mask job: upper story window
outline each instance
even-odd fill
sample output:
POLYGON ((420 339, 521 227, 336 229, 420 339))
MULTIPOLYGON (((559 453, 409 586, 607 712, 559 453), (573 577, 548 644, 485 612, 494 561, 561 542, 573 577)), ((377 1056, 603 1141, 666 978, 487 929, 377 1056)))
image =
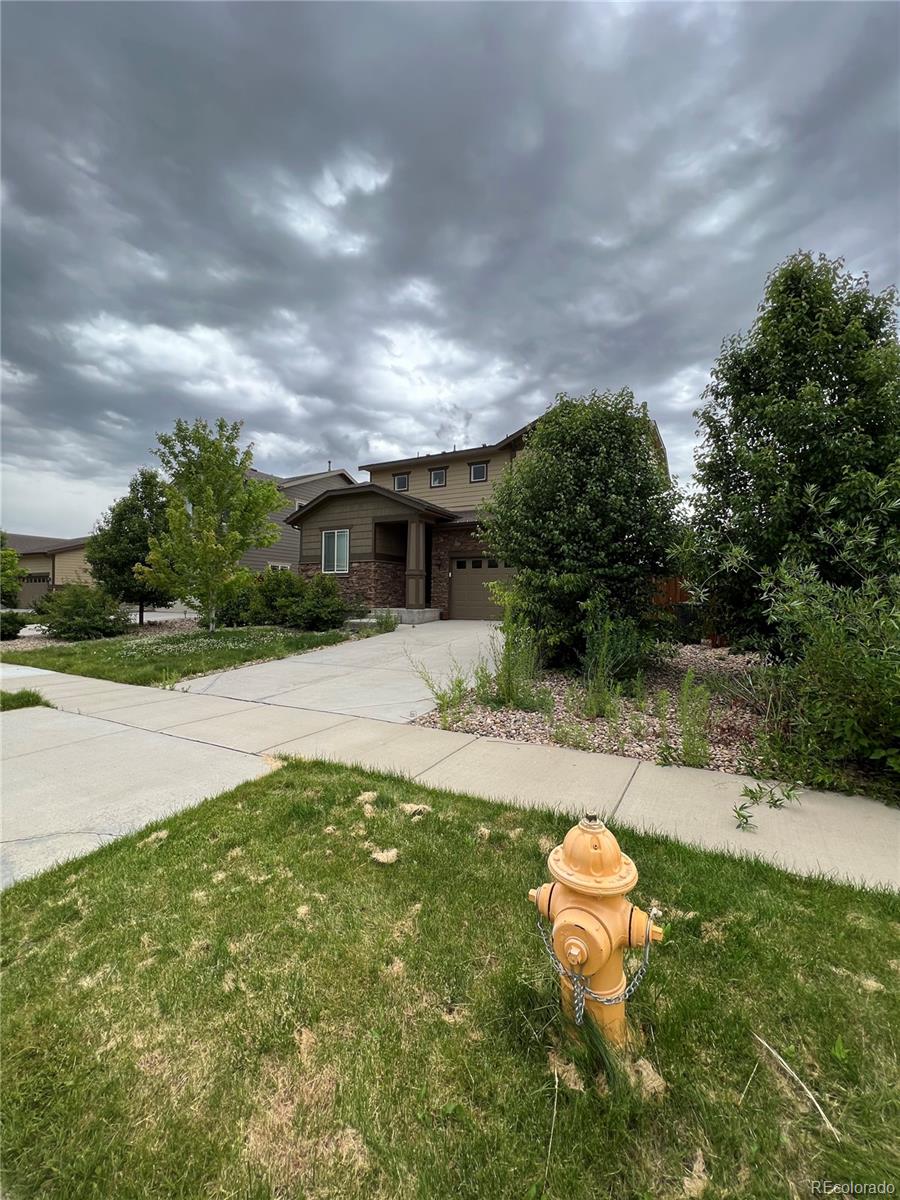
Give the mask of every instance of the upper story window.
POLYGON ((430 477, 430 486, 433 488, 441 488, 446 486, 447 480, 447 467, 431 468, 429 475, 430 477))
POLYGON ((333 530, 323 531, 322 536, 322 573, 349 573, 349 529, 343 529, 333 530))
POLYGON ((393 475, 393 480, 394 490, 398 492, 405 492, 409 490, 409 473, 401 473, 393 475))
POLYGON ((479 483, 487 481, 488 475, 488 463, 486 462, 474 462, 469 464, 470 479, 470 483, 479 483))

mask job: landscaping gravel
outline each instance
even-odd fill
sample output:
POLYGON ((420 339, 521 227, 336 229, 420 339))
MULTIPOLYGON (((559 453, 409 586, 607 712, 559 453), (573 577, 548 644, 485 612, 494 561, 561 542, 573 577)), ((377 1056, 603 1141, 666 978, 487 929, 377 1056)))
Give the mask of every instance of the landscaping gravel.
MULTIPOLYGON (((137 625, 119 637, 156 637, 168 634, 195 632, 199 627, 198 618, 184 618, 157 622, 147 621, 143 626, 137 625)), ((59 646, 72 646, 73 642, 54 638, 41 634, 19 636, 15 641, 14 646, 16 652, 43 649, 59 646)), ((10 642, 6 647, 12 649, 14 643, 10 642)))
POLYGON ((457 713, 444 721, 436 710, 417 719, 417 724, 507 740, 541 744, 559 744, 594 752, 613 753, 652 762, 660 761, 661 736, 657 697, 662 690, 670 692, 667 713, 669 741, 674 761, 680 761, 681 739, 677 710, 678 693, 688 669, 693 670, 696 682, 706 683, 711 692, 709 720, 705 731, 709 744, 709 769, 729 773, 745 773, 754 762, 753 739, 761 724, 760 717, 740 698, 722 693, 722 682, 745 675, 759 660, 753 654, 731 654, 728 650, 701 645, 677 645, 673 656, 651 669, 646 675, 646 699, 641 703, 623 695, 618 718, 585 718, 577 712, 583 689, 577 676, 557 671, 545 671, 538 682, 552 696, 552 713, 527 712, 478 704, 471 690, 457 713))

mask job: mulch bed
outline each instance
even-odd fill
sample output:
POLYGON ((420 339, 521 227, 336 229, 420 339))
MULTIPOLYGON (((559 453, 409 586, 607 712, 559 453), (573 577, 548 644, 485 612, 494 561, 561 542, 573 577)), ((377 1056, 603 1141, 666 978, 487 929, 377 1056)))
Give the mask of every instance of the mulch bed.
MULTIPOLYGON (((445 726, 455 731, 527 743, 552 745, 567 744, 595 752, 607 752, 656 763, 660 752, 660 722, 657 716, 657 695, 665 689, 670 695, 668 710, 669 742, 677 756, 681 746, 677 712, 677 694, 687 671, 692 668, 696 681, 711 684, 712 695, 707 733, 710 749, 709 769, 729 773, 745 773, 752 762, 754 736, 760 726, 760 717, 738 698, 719 694, 714 685, 724 677, 745 675, 759 661, 754 654, 730 654, 728 650, 701 645, 678 645, 673 657, 654 667, 646 676, 646 700, 639 706, 633 699, 622 696, 618 720, 586 719, 576 712, 580 683, 575 675, 547 670, 538 682, 550 691, 553 701, 552 715, 480 706, 471 691, 460 713, 445 726)), ((437 711, 419 717, 417 723, 430 728, 442 727, 437 711)))

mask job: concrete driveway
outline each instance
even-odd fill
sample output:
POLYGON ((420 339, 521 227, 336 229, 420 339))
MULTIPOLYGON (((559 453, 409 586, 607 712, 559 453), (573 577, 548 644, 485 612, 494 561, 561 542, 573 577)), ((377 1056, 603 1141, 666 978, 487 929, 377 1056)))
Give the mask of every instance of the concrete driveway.
POLYGON ((439 621, 416 626, 402 625, 392 633, 197 678, 178 685, 181 691, 335 714, 369 717, 396 723, 407 723, 436 707, 432 696, 419 672, 421 668, 441 683, 458 669, 469 673, 480 657, 489 655, 494 623, 475 621, 439 621))

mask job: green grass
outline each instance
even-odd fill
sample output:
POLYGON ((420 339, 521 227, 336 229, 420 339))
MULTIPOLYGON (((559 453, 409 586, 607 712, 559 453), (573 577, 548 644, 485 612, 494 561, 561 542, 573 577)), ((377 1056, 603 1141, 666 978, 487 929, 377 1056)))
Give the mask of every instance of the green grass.
POLYGON ((561 1036, 554 978, 539 941, 526 891, 546 879, 545 854, 570 823, 550 814, 509 809, 342 766, 296 763, 4 893, 2 1026, 5 1193, 12 1198, 263 1198, 609 1200, 679 1196, 699 1149, 710 1175, 705 1200, 806 1195, 810 1179, 896 1180, 898 1111, 896 974, 900 960, 898 898, 786 875, 753 861, 734 861, 648 836, 619 834, 642 873, 635 900, 662 904, 668 934, 629 1010, 643 1056, 666 1081, 663 1096, 646 1100, 617 1069, 609 1085, 596 1052, 574 1053, 561 1036), (777 1049, 812 1089, 842 1137, 836 1142, 804 1097, 754 1041, 755 1032, 777 1049), (434 809, 415 822, 398 807, 403 802, 425 802, 434 809), (397 862, 379 866, 370 857, 373 847, 399 849, 397 862))
POLYGON ((249 627, 206 632, 179 633, 156 636, 126 636, 30 650, 1 650, 1 660, 59 671, 135 684, 172 684, 182 679, 255 661, 280 658, 322 646, 332 645, 345 640, 346 634, 340 631, 318 633, 292 631, 274 627, 249 627))
POLYGON ((31 689, 23 689, 16 691, 0 691, 0 711, 7 711, 36 706, 54 707, 38 692, 31 689))

